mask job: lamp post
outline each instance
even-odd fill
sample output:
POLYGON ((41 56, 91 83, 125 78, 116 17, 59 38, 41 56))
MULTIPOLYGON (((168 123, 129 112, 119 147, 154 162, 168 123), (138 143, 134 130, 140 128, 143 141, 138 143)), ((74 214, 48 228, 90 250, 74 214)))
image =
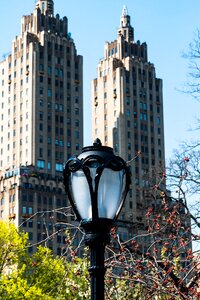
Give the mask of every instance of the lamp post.
POLYGON ((128 191, 130 182, 130 173, 125 161, 120 157, 114 155, 112 148, 103 146, 98 138, 92 146, 84 147, 81 154, 76 158, 69 159, 63 172, 65 189, 67 193, 72 206, 81 226, 85 232, 85 244, 90 248, 90 264, 89 271, 91 278, 91 300, 104 300, 104 276, 105 274, 104 259, 105 246, 110 243, 110 230, 119 214, 128 191))

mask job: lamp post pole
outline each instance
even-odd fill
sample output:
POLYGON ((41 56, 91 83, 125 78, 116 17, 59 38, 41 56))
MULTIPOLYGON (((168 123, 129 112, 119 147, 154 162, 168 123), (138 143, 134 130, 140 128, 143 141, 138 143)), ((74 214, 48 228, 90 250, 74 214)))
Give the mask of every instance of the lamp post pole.
POLYGON ((89 271, 91 279, 91 300, 104 300, 104 279, 106 270, 104 264, 105 247, 110 243, 110 231, 119 214, 126 197, 129 188, 130 180, 130 172, 124 160, 120 157, 114 155, 112 148, 100 145, 102 144, 98 138, 92 146, 84 147, 81 154, 76 158, 72 158, 67 162, 63 173, 65 189, 68 195, 70 202, 81 225, 85 232, 85 244, 90 248, 90 264, 89 271))
POLYGON ((95 244, 97 245, 89 245, 91 254, 90 257, 90 264, 89 271, 91 278, 91 299, 94 300, 104 300, 104 280, 105 272, 104 261, 104 257, 105 245, 99 244, 100 245, 95 244))
POLYGON ((85 239, 85 244, 89 247, 90 251, 90 264, 89 271, 91 280, 90 284, 91 292, 91 300, 104 300, 104 294, 105 290, 104 285, 104 280, 106 269, 104 265, 105 248, 110 242, 110 230, 112 223, 106 220, 105 219, 105 223, 96 221, 95 224, 92 224, 92 228, 84 223, 82 225, 86 232, 85 239))

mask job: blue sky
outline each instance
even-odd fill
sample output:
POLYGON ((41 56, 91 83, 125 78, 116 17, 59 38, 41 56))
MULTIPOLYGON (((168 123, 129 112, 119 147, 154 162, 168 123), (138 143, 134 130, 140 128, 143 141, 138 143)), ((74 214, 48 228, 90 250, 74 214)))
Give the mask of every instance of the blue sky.
MULTIPOLYGON (((192 41, 195 30, 200 27, 199 15, 200 7, 200 0, 103 0, 99 1, 89 0, 54 0, 55 14, 59 13, 60 17, 67 16, 68 20, 69 29, 75 42, 78 53, 84 56, 84 113, 85 125, 84 127, 85 145, 92 144, 91 133, 91 93, 90 88, 92 79, 96 77, 97 64, 100 58, 103 57, 103 50, 105 41, 110 41, 116 38, 117 30, 123 5, 127 5, 128 11, 131 18, 131 23, 135 30, 135 40, 139 40, 142 42, 147 42, 148 48, 148 57, 150 62, 155 64, 157 77, 162 78, 163 82, 165 129, 165 138, 166 158, 171 157, 173 148, 178 148, 181 141, 186 140, 197 139, 199 135, 197 131, 191 131, 190 129, 195 127, 195 118, 199 117, 199 111, 200 103, 196 102, 192 97, 178 91, 183 88, 184 83, 187 79, 187 61, 182 58, 182 52, 187 51, 189 43, 192 41)), ((20 23, 22 14, 30 14, 33 10, 35 5, 35 0, 10 0, 1 2, 0 35, 0 57, 11 50, 11 42, 16 35, 20 34, 20 23)))

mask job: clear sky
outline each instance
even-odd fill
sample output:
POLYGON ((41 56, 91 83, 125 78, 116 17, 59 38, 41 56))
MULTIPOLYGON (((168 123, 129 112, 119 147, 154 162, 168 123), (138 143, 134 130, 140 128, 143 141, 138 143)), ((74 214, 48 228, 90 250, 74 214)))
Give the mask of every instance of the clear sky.
MULTIPOLYGON (((187 61, 182 58, 182 52, 187 51, 189 43, 192 41, 195 30, 200 27, 200 0, 84 0, 54 0, 54 10, 55 14, 59 13, 60 17, 67 16, 68 20, 69 29, 75 42, 78 53, 84 56, 84 135, 85 145, 89 145, 92 143, 91 132, 91 80, 96 77, 97 62, 103 57, 104 42, 115 40, 123 5, 127 6, 129 15, 131 16, 131 23, 135 30, 135 40, 139 40, 148 44, 148 57, 149 61, 155 64, 157 77, 163 79, 165 130, 165 136, 166 158, 170 157, 174 148, 178 148, 180 142, 184 140, 197 139, 199 135, 197 131, 188 130, 195 127, 195 118, 199 117, 199 112, 200 104, 187 95, 178 91, 182 89, 187 78, 187 61)), ((0 58, 6 53, 11 50, 11 42, 15 36, 20 34, 20 28, 21 16, 32 12, 35 6, 35 0, 1 0, 0 37, 0 58)))

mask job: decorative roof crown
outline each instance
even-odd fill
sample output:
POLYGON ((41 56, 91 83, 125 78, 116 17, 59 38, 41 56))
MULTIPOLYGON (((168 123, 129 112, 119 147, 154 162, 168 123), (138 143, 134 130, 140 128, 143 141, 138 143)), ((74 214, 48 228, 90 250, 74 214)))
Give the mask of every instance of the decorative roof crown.
POLYGON ((36 9, 38 8, 40 9, 42 14, 46 14, 52 16, 53 16, 54 12, 54 4, 53 0, 37 0, 36 3, 36 9))

